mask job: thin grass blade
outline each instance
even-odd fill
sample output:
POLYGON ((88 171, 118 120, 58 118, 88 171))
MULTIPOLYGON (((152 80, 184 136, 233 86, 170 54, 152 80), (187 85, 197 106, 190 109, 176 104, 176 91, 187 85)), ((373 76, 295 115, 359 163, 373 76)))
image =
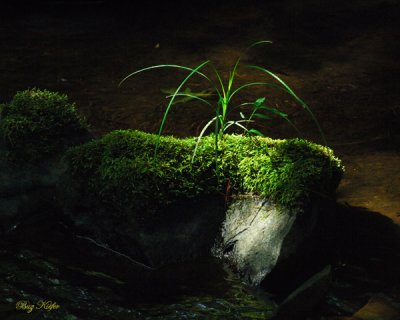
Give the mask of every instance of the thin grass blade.
MULTIPOLYGON (((195 69, 188 67, 179 65, 169 64, 162 64, 160 65, 156 65, 140 69, 134 72, 129 74, 119 82, 118 87, 119 87, 128 79, 135 75, 149 70, 161 68, 173 68, 190 71, 192 71, 195 69)), ((212 81, 204 74, 200 72, 195 72, 206 79, 210 82, 212 83, 212 81)))
POLYGON ((273 42, 269 40, 261 40, 256 42, 255 42, 246 48, 246 51, 258 45, 265 44, 272 44, 273 42))
POLYGON ((256 118, 268 120, 272 118, 271 117, 260 113, 255 113, 254 112, 253 117, 258 117, 256 118))
POLYGON ((239 87, 232 92, 230 95, 228 103, 232 98, 232 97, 242 90, 249 87, 254 86, 267 86, 284 91, 284 92, 288 93, 288 91, 283 87, 270 82, 251 82, 253 83, 248 83, 239 87))
POLYGON ((171 98, 164 114, 158 133, 156 142, 155 153, 154 155, 156 159, 160 139, 169 111, 173 104, 174 100, 176 96, 184 85, 194 74, 198 73, 199 68, 200 69, 210 61, 206 60, 195 68, 191 70, 191 72, 184 79, 177 88, 171 98))
POLYGON ((191 163, 193 164, 195 156, 197 152, 198 146, 207 129, 209 128, 214 121, 216 121, 217 117, 214 117, 204 126, 199 135, 197 138, 197 139, 194 150, 192 156, 191 163))
POLYGON ((319 123, 314 114, 306 103, 300 98, 297 95, 283 80, 274 73, 269 70, 262 67, 257 66, 253 65, 249 65, 248 68, 251 68, 259 70, 266 73, 279 82, 285 90, 307 111, 313 120, 316 125, 318 129, 322 139, 325 145, 327 145, 327 142, 325 136, 321 127, 319 123))
POLYGON ((240 120, 238 121, 229 121, 226 126, 225 129, 226 132, 227 130, 227 129, 233 125, 235 125, 245 130, 246 133, 249 130, 246 127, 241 124, 241 123, 246 122, 246 123, 253 122, 255 121, 249 120, 240 120))
POLYGON ((266 137, 265 136, 265 135, 258 130, 256 129, 250 129, 246 132, 248 133, 252 133, 258 136, 266 137))
MULTIPOLYGON (((184 93, 179 93, 174 96, 177 97, 182 96, 192 98, 190 99, 195 99, 207 104, 208 105, 212 107, 212 104, 208 101, 198 96, 192 94, 184 93)), ((172 98, 173 96, 174 95, 169 95, 165 97, 168 98, 172 98)), ((178 102, 173 103, 175 104, 180 103, 184 103, 184 101, 180 101, 178 102)))
POLYGON ((263 106, 261 106, 256 109, 257 110, 266 110, 274 114, 278 115, 282 117, 286 117, 289 115, 275 108, 271 107, 263 106))

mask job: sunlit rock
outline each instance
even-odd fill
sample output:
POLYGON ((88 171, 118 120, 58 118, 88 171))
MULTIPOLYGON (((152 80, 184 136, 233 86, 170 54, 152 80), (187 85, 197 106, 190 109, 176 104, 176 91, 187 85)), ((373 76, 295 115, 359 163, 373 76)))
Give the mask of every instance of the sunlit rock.
MULTIPOLYGON (((299 260, 307 258, 310 252, 319 244, 315 242, 316 238, 319 216, 318 210, 296 211, 277 205, 264 198, 248 195, 234 198, 228 209, 222 229, 220 242, 214 248, 214 253, 224 259, 251 285, 259 285, 265 278, 269 274, 283 264, 297 264, 299 260)), ((293 270, 295 274, 299 270, 293 270)))

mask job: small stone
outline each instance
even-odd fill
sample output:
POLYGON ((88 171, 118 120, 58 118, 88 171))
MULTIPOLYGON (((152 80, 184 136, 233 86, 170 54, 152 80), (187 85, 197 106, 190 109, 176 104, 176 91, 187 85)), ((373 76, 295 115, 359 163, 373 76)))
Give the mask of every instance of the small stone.
POLYGON ((55 285, 60 285, 60 281, 57 279, 49 279, 50 282, 55 285))

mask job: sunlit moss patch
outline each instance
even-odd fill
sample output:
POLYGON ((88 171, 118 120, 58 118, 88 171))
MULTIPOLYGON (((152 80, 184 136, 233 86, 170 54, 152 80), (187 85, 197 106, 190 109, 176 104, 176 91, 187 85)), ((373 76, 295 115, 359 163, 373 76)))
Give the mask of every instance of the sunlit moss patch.
POLYGON ((180 139, 168 136, 161 136, 156 159, 154 153, 158 136, 134 130, 117 130, 100 139, 69 149, 66 157, 72 179, 79 182, 85 192, 95 196, 101 201, 117 210, 138 213, 143 212, 144 208, 164 206, 183 198, 191 198, 202 195, 217 195, 226 196, 227 189, 232 193, 251 193, 265 196, 279 204, 291 207, 302 205, 316 196, 332 196, 340 180, 343 170, 340 162, 330 149, 301 139, 283 140, 275 140, 259 137, 247 137, 239 135, 225 135, 219 144, 217 158, 213 136, 203 137, 192 163, 193 150, 196 143, 195 138, 180 139))

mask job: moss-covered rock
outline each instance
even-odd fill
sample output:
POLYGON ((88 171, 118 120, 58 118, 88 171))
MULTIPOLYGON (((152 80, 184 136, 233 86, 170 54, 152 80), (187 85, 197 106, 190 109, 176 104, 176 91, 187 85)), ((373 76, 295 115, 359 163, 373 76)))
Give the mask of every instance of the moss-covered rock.
POLYGON ((228 207, 226 201, 236 194, 251 194, 272 200, 276 204, 295 210, 288 210, 296 213, 316 195, 332 196, 342 173, 340 161, 333 157, 331 150, 303 140, 275 140, 258 137, 247 137, 236 135, 226 135, 219 141, 217 154, 213 135, 204 137, 198 146, 196 156, 192 159, 196 138, 179 139, 166 136, 160 137, 156 158, 155 151, 158 141, 158 136, 134 130, 117 130, 101 138, 68 150, 65 159, 68 169, 59 188, 64 200, 64 212, 79 232, 99 243, 107 244, 108 248, 155 268, 209 253, 219 232, 228 207))
POLYGON ((291 207, 303 205, 314 196, 332 196, 340 180, 343 170, 339 160, 334 157, 331 149, 301 139, 285 140, 275 140, 258 137, 246 137, 238 135, 227 135, 219 142, 217 167, 215 163, 215 141, 212 136, 204 137, 199 145, 196 155, 192 164, 193 151, 196 142, 195 138, 178 139, 173 137, 161 137, 155 159, 154 154, 158 136, 132 130, 117 130, 98 140, 70 149, 67 153, 66 159, 70 169, 70 175, 81 187, 82 192, 96 197, 99 201, 120 213, 127 212, 145 219, 143 215, 154 211, 179 199, 193 198, 200 195, 222 194, 226 195, 227 189, 234 193, 250 193, 267 197, 279 204, 291 207))
POLYGON ((45 90, 33 89, 17 93, 11 101, 7 104, 0 105, 0 233, 12 231, 14 227, 27 218, 31 219, 36 214, 54 213, 56 204, 55 198, 56 186, 60 178, 66 169, 66 165, 61 161, 63 153, 68 147, 88 141, 91 137, 84 119, 78 114, 74 104, 69 102, 66 96, 45 90))
POLYGON ((62 153, 66 148, 71 146, 82 140, 82 136, 87 136, 87 125, 85 121, 78 113, 74 104, 68 101, 67 96, 59 93, 34 88, 19 92, 14 96, 10 103, 4 104, 0 107, 0 137, 8 151, 10 157, 14 160, 37 162, 49 157, 53 157, 62 153))

